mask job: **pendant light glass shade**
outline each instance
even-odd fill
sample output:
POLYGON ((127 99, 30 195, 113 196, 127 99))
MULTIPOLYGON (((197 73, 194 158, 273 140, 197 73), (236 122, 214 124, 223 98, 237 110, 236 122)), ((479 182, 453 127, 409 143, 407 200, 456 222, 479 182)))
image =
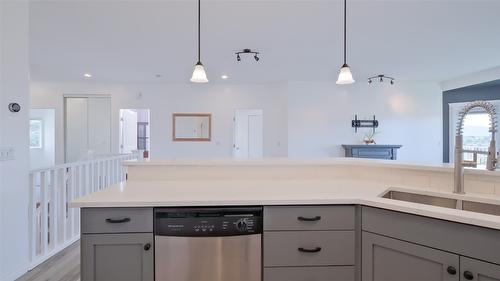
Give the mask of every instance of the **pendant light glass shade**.
POLYGON ((339 74, 338 79, 335 84, 342 85, 351 84, 355 83, 353 76, 349 67, 347 64, 347 0, 344 0, 344 36, 343 40, 344 46, 344 63, 341 68, 339 74))
POLYGON ((346 64, 344 64, 340 70, 339 74, 338 79, 336 82, 336 84, 340 85, 351 84, 355 83, 355 80, 354 80, 350 69, 348 65, 346 64))
POLYGON ((203 65, 201 62, 198 62, 195 66, 192 77, 190 80, 191 82, 196 83, 205 83, 209 82, 203 65))
POLYGON ((201 0, 198 0, 198 60, 197 64, 196 64, 191 78, 190 81, 194 83, 208 83, 209 81, 206 74, 205 69, 202 63, 201 62, 201 0))

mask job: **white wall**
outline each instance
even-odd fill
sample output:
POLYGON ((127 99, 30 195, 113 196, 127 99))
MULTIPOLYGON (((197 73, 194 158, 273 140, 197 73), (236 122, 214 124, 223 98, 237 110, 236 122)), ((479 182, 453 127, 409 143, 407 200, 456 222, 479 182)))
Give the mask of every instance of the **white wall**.
POLYGON ((265 136, 264 153, 265 157, 282 156, 287 156, 287 129, 286 84, 254 84, 250 85, 216 84, 201 85, 187 84, 139 84, 117 85, 90 83, 59 83, 31 82, 32 107, 50 107, 56 109, 56 127, 57 134, 56 163, 62 163, 64 148, 58 144, 63 143, 63 95, 74 94, 108 94, 112 96, 112 148, 114 153, 118 153, 119 139, 119 109, 136 108, 149 108, 151 112, 151 155, 153 159, 183 157, 200 158, 231 157, 233 138, 232 120, 234 110, 244 108, 264 110, 264 132, 265 136), (177 112, 201 112, 212 113, 212 142, 172 142, 172 114, 177 112))
POLYGON ((55 109, 30 109, 30 119, 41 120, 42 122, 42 148, 30 148, 30 169, 42 168, 52 166, 55 164, 55 109))
POLYGON ((387 83, 383 84, 376 82, 369 86, 365 81, 346 86, 338 86, 334 83, 300 82, 289 84, 288 107, 289 112, 288 127, 289 157, 319 157, 342 156, 344 152, 340 144, 356 144, 361 143, 365 130, 355 134, 351 124, 354 115, 358 113, 358 118, 371 118, 375 114, 380 123, 378 130, 379 134, 374 137, 379 144, 403 144, 398 158, 403 161, 428 162, 441 162, 442 152, 442 135, 441 90, 437 83, 416 82, 412 83, 398 82, 393 86, 387 83))
POLYGON ((29 137, 29 52, 28 48, 29 18, 28 1, 0 1, 0 136, 0 146, 13 147, 15 151, 15 160, 0 162, 0 280, 5 281, 13 280, 26 271, 28 264, 28 226, 27 222, 28 212, 28 199, 29 137), (9 102, 17 102, 23 107, 20 113, 11 113, 6 109, 9 102))
POLYGON ((441 82, 440 85, 441 85, 442 91, 446 91, 460 88, 472 85, 475 85, 496 80, 500 79, 500 66, 489 69, 483 70, 478 72, 472 73, 441 82))
MULTIPOLYGON (((251 84, 247 85, 221 84, 196 85, 190 84, 146 84, 112 85, 93 83, 54 83, 32 82, 31 89, 33 106, 56 108, 57 143, 62 143, 63 94, 110 94, 112 98, 112 142, 113 152, 118 152, 119 136, 119 108, 151 108, 151 154, 153 159, 183 157, 232 157, 232 124, 233 110, 239 108, 262 108, 264 112, 264 157, 281 156, 302 157, 330 157, 343 155, 341 144, 361 143, 363 130, 356 135, 350 125, 355 113, 361 118, 370 118, 374 113, 380 122, 379 133, 376 137, 377 142, 383 144, 403 144, 399 159, 405 161, 428 162, 441 162, 442 140, 441 89, 437 83, 423 82, 397 82, 394 86, 376 83, 369 85, 363 82, 343 87, 327 82, 298 82, 267 84, 251 84), (171 114, 175 112, 209 112, 213 114, 213 141, 208 143, 171 142, 171 114)), ((57 161, 62 161, 63 147, 58 144, 57 161)))

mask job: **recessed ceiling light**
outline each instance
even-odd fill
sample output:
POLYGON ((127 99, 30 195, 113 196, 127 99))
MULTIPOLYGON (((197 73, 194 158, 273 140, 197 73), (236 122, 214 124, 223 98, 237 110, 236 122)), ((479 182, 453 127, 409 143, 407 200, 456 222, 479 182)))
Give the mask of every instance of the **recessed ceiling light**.
POLYGON ((92 78, 92 75, 88 73, 84 73, 86 74, 82 75, 86 78, 92 78))
POLYGON ((229 76, 227 75, 222 75, 221 78, 225 80, 229 78, 229 76))

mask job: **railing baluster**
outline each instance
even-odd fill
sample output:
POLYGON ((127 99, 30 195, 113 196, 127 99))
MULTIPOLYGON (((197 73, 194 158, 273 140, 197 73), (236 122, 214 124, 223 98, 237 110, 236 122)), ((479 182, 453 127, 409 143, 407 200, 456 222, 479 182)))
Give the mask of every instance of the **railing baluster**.
POLYGON ((80 227, 80 213, 75 209, 69 208, 69 204, 72 200, 103 189, 125 180, 125 170, 122 165, 124 161, 137 158, 137 154, 128 154, 108 157, 87 161, 60 165, 50 168, 31 171, 29 175, 29 197, 28 214, 29 248, 30 270, 62 249, 79 237, 80 227))
POLYGON ((48 249, 48 211, 47 188, 46 175, 46 171, 42 171, 40 174, 40 193, 41 227, 40 229, 41 233, 41 248, 40 246, 41 253, 45 253, 48 249))
POLYGON ((58 221, 57 214, 58 210, 57 205, 57 190, 58 192, 57 185, 58 180, 56 170, 49 170, 50 176, 50 200, 49 215, 50 213, 49 220, 49 233, 50 249, 54 249, 57 244, 58 238, 58 221))
POLYGON ((33 262, 36 256, 36 229, 37 231, 36 222, 36 199, 35 201, 36 196, 35 177, 36 173, 30 173, 29 178, 29 210, 28 214, 29 218, 29 230, 30 244, 29 248, 30 254, 30 262, 33 262))

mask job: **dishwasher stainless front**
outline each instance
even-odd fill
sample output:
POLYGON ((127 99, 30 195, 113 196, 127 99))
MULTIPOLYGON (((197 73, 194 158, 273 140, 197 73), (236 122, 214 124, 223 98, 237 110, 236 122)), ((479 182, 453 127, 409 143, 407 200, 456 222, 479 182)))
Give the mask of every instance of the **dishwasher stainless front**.
POLYGON ((234 207, 214 208, 209 207, 205 208, 155 208, 155 281, 262 281, 262 207, 234 207))

